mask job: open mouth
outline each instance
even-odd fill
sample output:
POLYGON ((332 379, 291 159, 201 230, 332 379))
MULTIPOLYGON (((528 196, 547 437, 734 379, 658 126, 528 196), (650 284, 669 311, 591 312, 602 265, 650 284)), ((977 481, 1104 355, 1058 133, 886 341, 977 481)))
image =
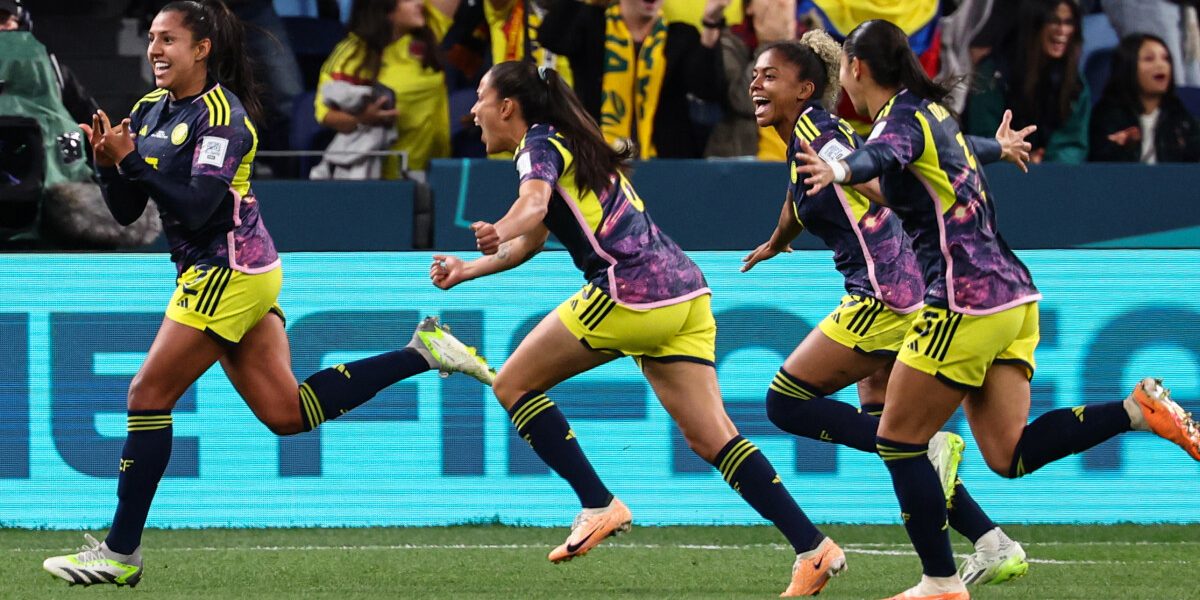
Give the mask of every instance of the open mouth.
POLYGON ((1063 55, 1066 51, 1069 40, 1069 36, 1065 35, 1057 34, 1051 37, 1049 48, 1051 53, 1056 56, 1063 55))
POLYGON ((154 61, 152 64, 153 69, 153 73, 156 78, 164 77, 169 70, 170 69, 170 65, 164 61, 154 61))
POLYGON ((754 95, 751 99, 754 106, 754 114, 756 118, 762 117, 768 111, 771 104, 770 100, 764 96, 758 95, 754 95))

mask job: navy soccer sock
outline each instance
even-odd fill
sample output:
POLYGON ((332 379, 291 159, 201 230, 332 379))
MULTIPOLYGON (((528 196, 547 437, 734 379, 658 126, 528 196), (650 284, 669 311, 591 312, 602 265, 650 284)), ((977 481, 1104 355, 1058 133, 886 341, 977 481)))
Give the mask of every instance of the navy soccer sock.
POLYGON ((769 388, 766 401, 768 418, 780 429, 799 436, 844 445, 865 452, 875 452, 875 437, 878 426, 878 418, 865 413, 848 404, 825 397, 812 386, 792 376, 781 369, 776 375, 769 388))
POLYGON ((305 432, 311 430, 327 420, 335 419, 373 398, 378 392, 404 379, 431 369, 429 362, 416 350, 407 348, 335 366, 314 373, 299 386, 299 399, 305 432))
POLYGON ((1051 462, 1072 454, 1084 451, 1117 435, 1131 430, 1130 420, 1122 402, 1115 402, 1058 409, 1046 413, 1026 426, 1014 450, 1008 477, 1015 478, 1024 476, 1051 462))
POLYGON ((583 508, 600 508, 608 505, 613 497, 596 473, 584 453, 562 412, 545 394, 539 391, 530 391, 520 398, 509 410, 510 418, 518 433, 547 465, 570 484, 577 495, 583 508))
POLYGON ((173 432, 171 410, 130 411, 127 417, 127 438, 120 458, 117 495, 119 499, 112 526, 106 539, 107 548, 121 554, 131 554, 138 548, 151 504, 159 483, 164 474, 170 459, 173 432))
POLYGON ((753 443, 739 435, 728 442, 712 461, 727 482, 735 491, 763 517, 771 521, 785 536, 798 554, 816 548, 825 536, 815 527, 785 488, 772 465, 753 443))
POLYGON ((953 529, 969 539, 973 544, 986 533, 997 527, 997 526, 970 495, 960 479, 956 483, 952 504, 948 510, 948 522, 953 529))
POLYGON ((895 492, 898 499, 905 527, 922 564, 924 574, 933 577, 948 577, 957 573, 948 533, 948 522, 944 496, 941 485, 932 464, 927 457, 928 445, 905 444, 877 437, 878 453, 890 472, 895 492))
POLYGON ((881 417, 885 406, 883 403, 863 403, 860 407, 861 411, 866 414, 877 418, 881 417))

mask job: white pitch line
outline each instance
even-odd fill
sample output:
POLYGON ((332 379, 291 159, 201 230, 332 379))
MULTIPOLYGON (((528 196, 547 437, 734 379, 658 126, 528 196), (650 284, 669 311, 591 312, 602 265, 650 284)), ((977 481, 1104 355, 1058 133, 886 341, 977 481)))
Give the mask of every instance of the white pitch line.
MULTIPOLYGON (((156 548, 154 552, 171 553, 240 551, 265 552, 312 551, 388 551, 411 550, 467 550, 546 549, 546 544, 396 544, 392 545, 324 545, 278 546, 174 547, 156 548)), ((709 544, 636 544, 608 543, 604 548, 623 549, 733 551, 756 549, 784 550, 791 547, 781 544, 713 545, 709 544)), ((1038 564, 1063 565, 1119 565, 1142 564, 1192 564, 1187 560, 1139 560, 1133 561, 1111 560, 1064 560, 1028 558, 1028 562, 1038 564)), ((846 552, 853 554, 891 556, 916 556, 909 545, 901 544, 848 544, 844 546, 846 552), (889 550, 879 549, 884 548, 907 548, 889 550)), ((54 548, 13 548, 9 552, 47 553, 68 552, 72 549, 54 548)), ((1153 542, 1126 542, 1125 545, 1157 545, 1153 542)), ((1049 542, 1036 545, 1071 544, 1068 542, 1049 542)), ((959 559, 966 554, 958 554, 959 559)))

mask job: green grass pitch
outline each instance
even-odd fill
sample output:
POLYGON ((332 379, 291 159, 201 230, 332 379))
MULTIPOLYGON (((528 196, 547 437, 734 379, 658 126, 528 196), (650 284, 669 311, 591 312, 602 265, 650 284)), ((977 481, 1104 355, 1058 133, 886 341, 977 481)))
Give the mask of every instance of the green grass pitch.
MULTIPOLYGON (((294 598, 360 599, 367 598, 773 598, 787 586, 793 555, 775 530, 767 527, 635 527, 630 534, 608 540, 584 557, 562 565, 551 565, 544 556, 566 536, 566 529, 520 528, 488 525, 439 528, 150 530, 145 537, 146 572, 138 588, 72 587, 42 571, 40 563, 48 555, 65 553, 83 541, 77 532, 0 529, 1 579, 0 598, 41 598, 142 597, 159 599, 294 598)), ((1119 526, 1009 526, 1005 530, 1026 547, 1032 566, 1027 577, 1006 584, 972 589, 976 599, 1200 599, 1195 576, 1200 566, 1200 527, 1193 525, 1119 526)), ((849 570, 833 580, 820 597, 827 599, 882 599, 916 583, 920 566, 899 526, 824 526, 824 530, 847 550, 849 570)), ((955 540, 956 553, 965 554, 970 548, 961 538, 955 540)))

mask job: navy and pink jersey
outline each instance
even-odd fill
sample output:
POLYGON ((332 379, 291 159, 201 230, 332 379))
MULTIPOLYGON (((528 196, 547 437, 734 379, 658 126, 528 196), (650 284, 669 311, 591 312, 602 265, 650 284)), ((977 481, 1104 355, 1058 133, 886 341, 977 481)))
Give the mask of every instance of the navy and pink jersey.
POLYGON ((883 106, 870 136, 862 148, 844 159, 851 169, 851 182, 863 182, 880 176, 882 190, 887 202, 903 222, 923 270, 927 303, 967 314, 986 315, 1041 299, 1027 268, 1011 250, 997 229, 994 205, 975 152, 976 143, 963 136, 954 117, 946 108, 903 89, 883 106))
POLYGON ((261 273, 277 267, 280 261, 272 239, 261 219, 258 204, 250 187, 250 176, 257 145, 257 133, 238 97, 218 84, 213 84, 198 96, 179 100, 171 100, 166 90, 160 89, 143 97, 131 110, 131 122, 136 138, 137 151, 146 163, 168 178, 185 182, 198 175, 218 178, 229 186, 229 190, 203 225, 189 228, 160 201, 158 205, 173 260, 180 272, 194 265, 217 265, 248 273, 261 273))
POLYGON ((655 225, 629 181, 621 174, 613 175, 607 188, 598 195, 591 190, 579 190, 575 176, 575 160, 570 143, 550 125, 531 126, 513 156, 522 183, 531 180, 545 181, 554 189, 544 224, 565 247, 588 281, 603 290, 619 304, 640 309, 676 304, 710 292, 704 277, 697 265, 664 233, 655 225))
POLYGON ((863 144, 847 122, 829 113, 818 104, 811 103, 796 121, 788 153, 791 158, 791 181, 788 188, 797 221, 824 242, 832 252, 836 268, 845 277, 845 288, 848 293, 876 298, 894 311, 905 315, 922 306, 925 288, 915 253, 898 217, 887 208, 873 203, 850 187, 831 185, 814 194, 808 194, 808 187, 796 173, 795 155, 800 152, 801 140, 807 141, 826 161, 839 160, 863 144))

